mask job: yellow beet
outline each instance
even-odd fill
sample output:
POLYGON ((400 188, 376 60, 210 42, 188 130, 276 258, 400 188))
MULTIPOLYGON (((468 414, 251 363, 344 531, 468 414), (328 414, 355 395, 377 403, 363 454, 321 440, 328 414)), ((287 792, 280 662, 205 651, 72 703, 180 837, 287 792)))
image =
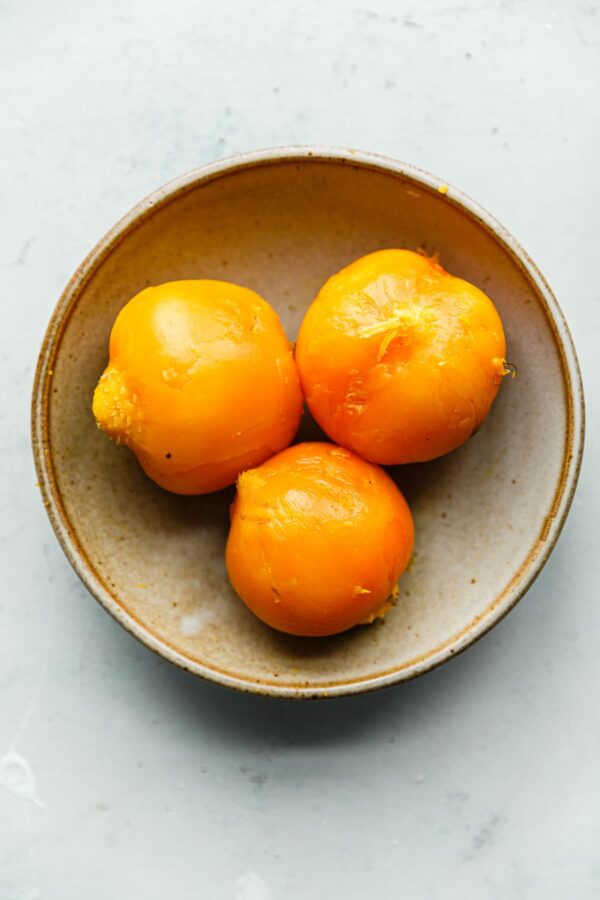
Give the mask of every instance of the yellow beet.
POLYGON ((94 393, 93 410, 98 426, 116 441, 127 445, 136 455, 145 472, 162 487, 180 494, 199 494, 217 490, 233 483, 241 471, 257 465, 289 444, 296 433, 302 409, 302 397, 292 352, 277 315, 265 300, 249 289, 221 281, 192 280, 167 283, 141 291, 118 314, 111 333, 108 365, 94 393))
POLYGON ((392 464, 427 461, 461 446, 485 420, 506 370, 506 347, 502 323, 492 301, 477 287, 446 272, 436 261, 407 250, 384 250, 367 255, 338 272, 324 284, 303 320, 296 347, 296 359, 306 400, 313 416, 331 439, 377 463, 392 464))
POLYGON ((255 469, 240 474, 226 552, 227 569, 235 590, 255 615, 278 630, 298 635, 316 636, 333 634, 385 614, 412 552, 414 533, 411 513, 399 489, 383 470, 344 449, 325 443, 304 443, 286 449, 255 469))

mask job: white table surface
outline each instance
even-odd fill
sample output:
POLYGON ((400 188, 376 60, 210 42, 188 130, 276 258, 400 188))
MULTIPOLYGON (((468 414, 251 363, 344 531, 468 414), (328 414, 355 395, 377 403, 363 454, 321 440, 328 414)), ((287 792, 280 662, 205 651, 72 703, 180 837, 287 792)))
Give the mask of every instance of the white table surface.
POLYGON ((1 418, 0 753, 4 786, 0 785, 0 900, 222 900, 452 898, 549 900, 600 897, 599 737, 600 635, 598 508, 600 282, 598 276, 600 9, 597 0, 443 2, 230 0, 102 0, 4 0, 0 4, 0 139, 1 418), (536 585, 505 621, 466 654, 426 677, 383 693, 346 700, 299 704, 239 695, 196 681, 137 644, 96 605, 74 575, 55 540, 36 489, 29 440, 29 401, 36 356, 48 318, 66 280, 91 246, 134 202, 168 179, 202 163, 242 150, 293 142, 349 145, 386 153, 431 170, 477 199, 514 232, 547 275, 567 316, 580 354, 588 400, 587 448, 579 489, 560 543, 536 585))

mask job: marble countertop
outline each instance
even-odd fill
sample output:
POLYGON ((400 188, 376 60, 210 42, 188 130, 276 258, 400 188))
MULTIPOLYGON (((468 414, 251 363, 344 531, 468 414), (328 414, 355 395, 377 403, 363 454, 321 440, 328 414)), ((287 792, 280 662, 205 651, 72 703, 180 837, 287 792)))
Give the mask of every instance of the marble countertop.
POLYGON ((327 900, 470 898, 477 900, 592 898, 600 894, 599 738, 600 631, 598 510, 600 286, 594 272, 598 250, 600 35, 598 0, 399 2, 191 0, 106 0, 102 2, 0 2, 1 109, 0 272, 4 329, 1 342, 0 611, 0 900, 197 900, 327 900), (298 142, 355 146, 391 155, 430 170, 478 200, 514 233, 544 271, 567 316, 580 355, 588 404, 587 448, 578 493, 559 544, 539 580, 509 617, 462 657, 417 681, 374 695, 307 705, 240 695, 193 680, 137 644, 96 605, 72 572, 54 537, 38 494, 29 443, 29 402, 36 357, 48 318, 67 279, 96 240, 143 195, 185 170, 237 151, 298 142))

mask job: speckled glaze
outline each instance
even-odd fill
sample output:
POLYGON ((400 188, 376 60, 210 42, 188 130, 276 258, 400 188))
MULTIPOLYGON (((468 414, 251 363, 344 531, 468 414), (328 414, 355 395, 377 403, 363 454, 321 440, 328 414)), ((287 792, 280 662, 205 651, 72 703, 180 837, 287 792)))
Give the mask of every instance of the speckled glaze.
MULTIPOLYGON (((422 674, 462 651, 499 621, 524 594, 548 558, 565 520, 576 485, 583 444, 584 422, 583 393, 575 352, 564 318, 545 280, 515 240, 487 213, 453 188, 414 167, 367 153, 342 149, 291 147, 243 155, 201 168, 168 184, 138 205, 103 238, 72 277, 52 317, 40 355, 33 396, 33 448, 43 496, 54 529, 73 567, 97 600, 136 637, 170 661, 192 673, 230 687, 272 695, 305 698, 351 694, 387 686, 422 674), (518 378, 506 381, 482 430, 463 447, 438 461, 390 470, 408 499, 415 517, 416 541, 413 564, 402 579, 399 603, 384 622, 326 639, 302 639, 279 634, 256 620, 236 597, 227 581, 223 557, 232 491, 199 497, 180 497, 164 492, 143 475, 132 453, 109 442, 97 429, 90 410, 93 388, 106 363, 109 331, 119 308, 146 285, 182 278, 218 278, 245 284, 272 302, 293 340, 305 310, 323 281, 348 262, 375 249, 399 246, 437 252, 446 269, 475 283, 492 297, 504 320, 510 362, 517 366, 518 378)), ((321 437, 313 423, 306 420, 299 439, 321 437)))

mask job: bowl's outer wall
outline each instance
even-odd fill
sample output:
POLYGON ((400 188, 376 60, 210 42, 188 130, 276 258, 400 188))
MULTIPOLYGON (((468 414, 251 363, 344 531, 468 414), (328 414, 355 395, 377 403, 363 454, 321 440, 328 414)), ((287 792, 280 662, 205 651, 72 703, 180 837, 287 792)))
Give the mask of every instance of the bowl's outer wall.
POLYGON ((204 169, 141 205, 80 268, 59 304, 43 348, 34 399, 34 449, 53 524, 75 568, 99 600, 138 637, 180 666, 231 686, 294 696, 330 695, 374 688, 420 673, 465 648, 509 609, 538 572, 560 530, 576 481, 583 430, 581 387, 569 335, 551 295, 516 244, 507 245, 493 224, 454 192, 439 193, 434 179, 372 157, 339 153, 337 158, 290 152, 204 169), (192 499, 164 493, 144 476, 130 452, 111 443, 97 430, 90 409, 92 390, 106 362, 110 327, 123 303, 145 286, 179 278, 218 278, 244 284, 260 293, 275 307, 293 341, 305 310, 324 279, 348 262, 367 252, 394 245, 437 252, 446 269, 480 286, 495 302, 505 323, 509 360, 517 366, 518 378, 505 382, 484 428, 460 450, 434 463, 391 470, 413 509, 417 537, 413 564, 401 581, 401 601, 384 623, 328 639, 298 639, 278 634, 259 623, 236 598, 226 578, 223 556, 231 491, 192 499))

